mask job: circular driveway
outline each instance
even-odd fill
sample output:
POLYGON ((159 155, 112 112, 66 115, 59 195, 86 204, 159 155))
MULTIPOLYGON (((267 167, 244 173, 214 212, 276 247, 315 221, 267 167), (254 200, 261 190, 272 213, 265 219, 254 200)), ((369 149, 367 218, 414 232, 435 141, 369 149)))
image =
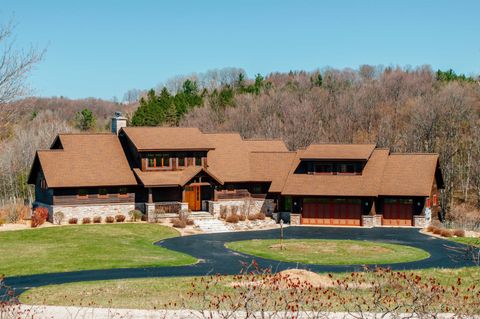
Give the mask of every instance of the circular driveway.
MULTIPOLYGON (((196 235, 166 239, 155 243, 156 245, 191 255, 201 260, 193 265, 169 267, 135 268, 126 268, 56 273, 11 277, 6 279, 6 284, 15 288, 19 293, 29 288, 53 284, 59 284, 71 282, 153 277, 196 276, 211 274, 238 274, 242 269, 245 263, 250 264, 254 258, 261 268, 271 268, 274 272, 292 268, 306 269, 317 272, 334 272, 357 271, 362 269, 362 265, 311 265, 283 262, 260 258, 232 251, 225 247, 225 242, 255 239, 270 239, 279 238, 280 229, 271 230, 208 234, 196 235)), ((467 266, 473 266, 473 262, 465 259, 460 252, 449 249, 449 247, 460 248, 461 244, 433 237, 419 233, 418 229, 412 228, 357 228, 323 227, 285 227, 284 232, 284 239, 339 239, 364 240, 413 246, 429 252, 430 257, 426 259, 412 262, 391 264, 381 266, 399 270, 430 268, 457 268, 467 266)))

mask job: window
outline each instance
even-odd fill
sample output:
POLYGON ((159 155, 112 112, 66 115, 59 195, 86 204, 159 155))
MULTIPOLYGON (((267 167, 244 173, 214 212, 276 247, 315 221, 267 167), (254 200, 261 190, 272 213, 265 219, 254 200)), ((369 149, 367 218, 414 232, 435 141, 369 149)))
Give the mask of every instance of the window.
POLYGON ((339 169, 339 173, 353 173, 355 172, 355 168, 354 164, 340 164, 339 169))
POLYGON ((315 167, 315 173, 325 174, 329 174, 333 172, 333 165, 331 164, 316 164, 315 167))
POLYGON ((200 153, 194 153, 195 161, 195 165, 197 166, 201 166, 202 164, 202 154, 200 153))
POLYGON ((169 167, 170 165, 170 157, 168 153, 157 153, 155 154, 147 154, 147 161, 148 167, 153 168, 169 167))
POLYGON ((108 190, 103 188, 102 188, 98 190, 98 198, 107 198, 109 197, 108 192, 108 190))
POLYGON ((185 163, 186 163, 185 159, 186 155, 186 153, 178 153, 178 166, 183 167, 187 166, 186 165, 185 163))
POLYGON ((121 187, 123 188, 119 188, 118 195, 118 197, 128 197, 128 189, 125 187, 121 187))
POLYGON ((42 189, 47 189, 47 186, 46 181, 43 177, 40 182, 40 184, 42 189))
POLYGON ((86 189, 79 189, 77 194, 77 198, 88 198, 88 193, 86 189))
POLYGON ((253 185, 252 192, 254 194, 260 194, 262 193, 262 189, 261 185, 255 184, 257 185, 253 185))

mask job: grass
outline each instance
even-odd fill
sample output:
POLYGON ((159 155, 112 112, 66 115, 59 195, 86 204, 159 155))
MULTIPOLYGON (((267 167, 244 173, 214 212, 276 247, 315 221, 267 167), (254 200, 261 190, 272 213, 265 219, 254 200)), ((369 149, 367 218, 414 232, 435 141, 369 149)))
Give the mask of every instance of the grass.
POLYGON ((283 242, 284 249, 280 249, 279 240, 272 240, 252 240, 232 242, 226 244, 227 248, 254 256, 281 261, 309 264, 336 265, 371 264, 388 264, 414 261, 428 258, 430 255, 424 250, 409 246, 376 242, 347 240, 324 240, 310 239, 304 240, 290 239, 283 242))
POLYGON ((112 225, 86 225, 55 227, 16 231, 0 232, 0 273, 9 276, 85 270, 136 267, 172 266, 196 263, 196 259, 190 256, 153 245, 153 242, 166 238, 178 236, 178 232, 171 228, 155 224, 114 224, 112 225))
POLYGON ((480 238, 464 237, 452 237, 447 239, 464 244, 473 246, 480 247, 480 238))
MULTIPOLYGON (((73 283, 47 286, 30 289, 20 296, 21 301, 28 304, 36 304, 70 306, 92 305, 97 307, 120 308, 152 309, 167 308, 176 309, 184 307, 197 310, 200 306, 197 302, 188 296, 193 281, 193 277, 175 277, 173 278, 157 278, 131 279, 73 283), (186 304, 181 304, 182 299, 186 304)), ((462 289, 467 289, 471 284, 480 282, 480 273, 477 266, 457 269, 428 269, 412 271, 422 277, 433 277, 439 280, 441 284, 448 286, 457 285, 457 278, 462 278, 462 289)), ((225 284, 212 286, 209 290, 208 295, 219 295, 223 292, 233 292, 233 287, 228 284, 229 280, 225 280, 225 284)), ((346 278, 348 274, 333 274, 333 280, 346 278)), ((233 280, 232 275, 227 278, 233 280)))

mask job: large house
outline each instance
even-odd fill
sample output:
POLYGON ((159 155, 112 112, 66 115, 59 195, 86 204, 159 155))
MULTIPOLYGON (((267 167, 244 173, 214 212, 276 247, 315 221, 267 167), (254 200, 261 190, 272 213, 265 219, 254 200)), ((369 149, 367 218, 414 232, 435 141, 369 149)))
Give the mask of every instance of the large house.
POLYGON ((271 214, 275 212, 290 212, 292 224, 351 226, 412 226, 423 227, 438 208, 438 190, 444 186, 437 154, 396 154, 372 144, 314 144, 295 152, 289 151, 282 140, 262 139, 242 139, 238 133, 202 133, 198 128, 126 127, 126 119, 117 114, 112 120, 112 133, 83 133, 59 134, 49 149, 37 151, 28 182, 35 185, 35 205, 48 207, 51 216, 59 210, 67 217, 87 217, 125 214, 136 208, 152 216, 161 212, 174 213, 186 208, 192 211, 208 211, 215 215, 222 210, 232 211, 234 207, 271 214))

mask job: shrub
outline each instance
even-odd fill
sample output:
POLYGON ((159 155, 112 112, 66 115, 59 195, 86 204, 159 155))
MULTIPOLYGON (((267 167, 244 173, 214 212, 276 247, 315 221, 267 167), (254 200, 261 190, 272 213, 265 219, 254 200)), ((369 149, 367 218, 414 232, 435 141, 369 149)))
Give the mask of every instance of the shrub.
POLYGON ((465 231, 461 229, 457 229, 453 231, 453 235, 457 237, 465 237, 465 231))
POLYGON ((235 214, 231 214, 226 218, 226 222, 231 223, 238 223, 239 221, 239 216, 235 214))
POLYGON ((70 218, 68 221, 69 224, 77 224, 78 223, 78 219, 76 218, 70 218))
POLYGON ((238 215, 239 217, 239 221, 244 221, 246 220, 246 216, 244 212, 243 211, 238 215))
POLYGON ((84 217, 82 220, 82 224, 89 224, 91 223, 91 219, 88 217, 84 217))
POLYGON ((130 217, 131 221, 136 222, 137 220, 141 220, 141 219, 143 215, 143 213, 141 211, 137 210, 133 210, 128 213, 130 217))
POLYGON ((442 229, 438 228, 434 228, 432 232, 432 233, 437 235, 441 235, 442 231, 442 229))
POLYGON ((260 220, 265 220, 266 218, 266 217, 265 213, 261 212, 257 214, 257 219, 260 220))
POLYGON ((220 206, 220 218, 222 219, 226 219, 227 215, 227 206, 221 205, 220 206))
POLYGON ((120 222, 118 223, 124 222, 126 218, 125 215, 119 214, 115 216, 115 217, 116 222, 120 222))
POLYGON ((115 220, 116 219, 112 216, 108 216, 105 218, 105 222, 108 223, 113 223, 115 220))
POLYGON ((59 225, 63 222, 64 218, 65 217, 63 212, 59 211, 58 211, 53 214, 53 222, 58 225, 59 225))
POLYGON ((1 217, 0 218, 0 226, 3 226, 5 223, 5 218, 1 217))
POLYGON ((192 219, 186 219, 185 223, 187 224, 185 225, 190 225, 190 226, 194 225, 194 220, 192 219))
POLYGON ((440 232, 440 235, 443 237, 452 237, 452 232, 450 230, 446 229, 442 229, 440 232))
POLYGON ((141 221, 147 221, 148 219, 148 215, 146 214, 142 214, 141 219, 141 221))
POLYGON ((427 232, 433 232, 434 229, 436 229, 436 227, 432 225, 429 225, 426 229, 427 232))
POLYGON ((31 222, 31 227, 34 228, 35 228, 45 223, 48 218, 48 209, 44 207, 37 207, 32 215, 31 222))
POLYGON ((251 213, 249 214, 248 214, 247 218, 249 219, 247 220, 254 221, 257 219, 257 214, 251 213))
POLYGON ((185 221, 178 218, 174 218, 176 219, 172 219, 172 223, 173 227, 178 228, 184 228, 186 227, 186 223, 185 221))
POLYGON ((93 223, 101 223, 101 217, 99 216, 94 216, 93 219, 93 223))
POLYGON ((20 221, 25 220, 28 216, 29 218, 30 211, 30 207, 25 205, 17 204, 8 204, 10 205, 5 205, 1 211, 0 212, 0 217, 3 217, 6 223, 16 223, 20 221))

